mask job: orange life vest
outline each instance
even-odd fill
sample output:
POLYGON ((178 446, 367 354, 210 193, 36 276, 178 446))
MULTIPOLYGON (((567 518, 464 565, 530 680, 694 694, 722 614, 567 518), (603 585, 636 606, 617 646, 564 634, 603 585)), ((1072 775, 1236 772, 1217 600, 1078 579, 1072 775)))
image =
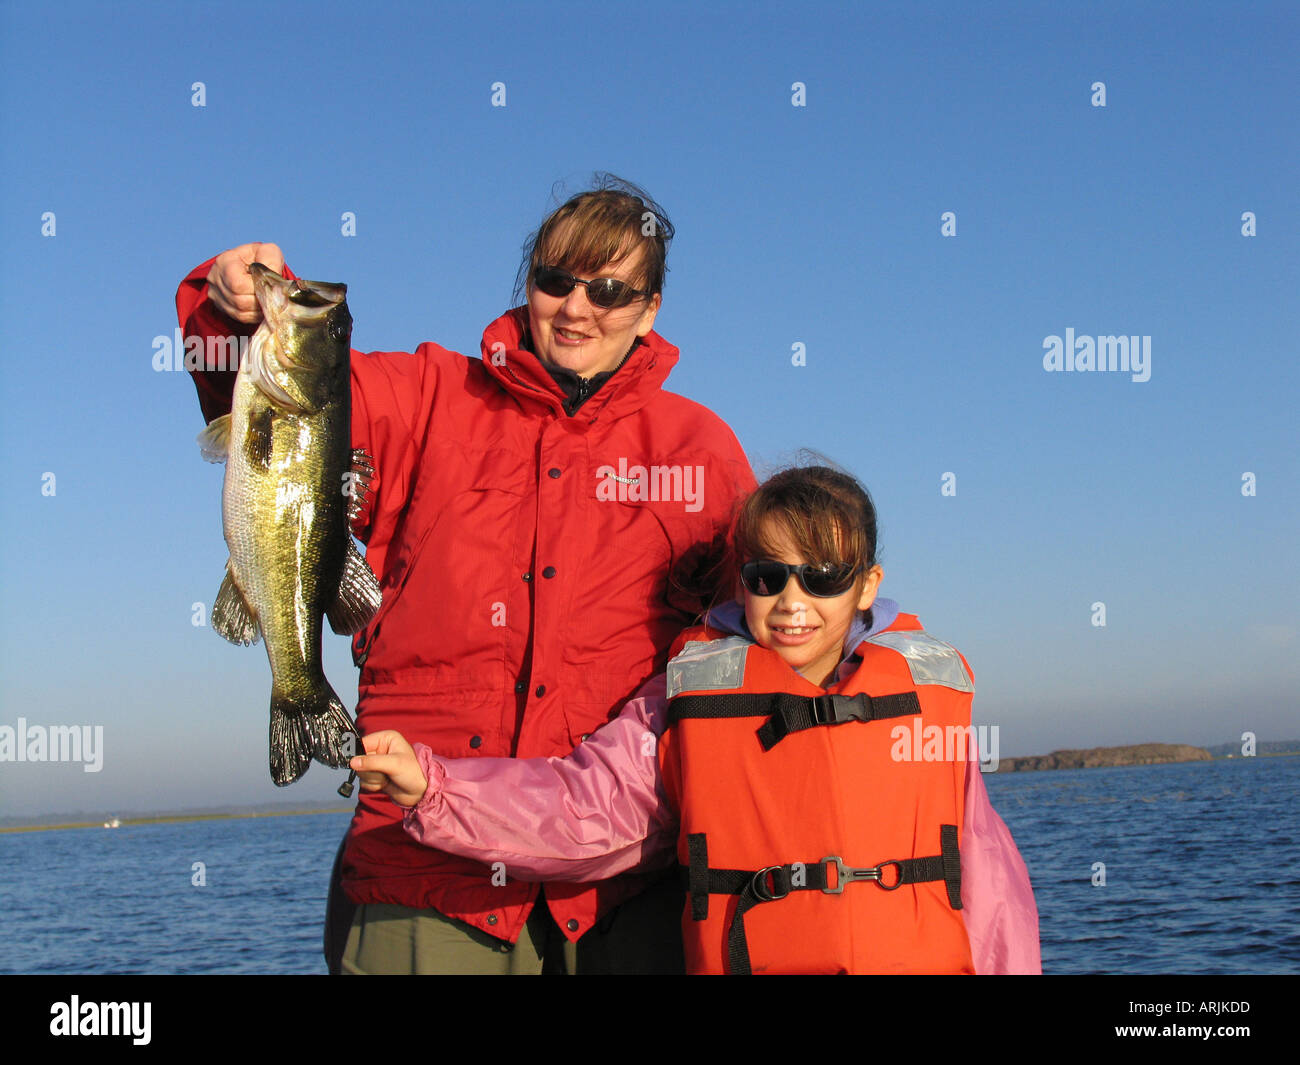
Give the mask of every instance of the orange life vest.
POLYGON ((682 931, 690 973, 974 973, 969 942, 960 910, 960 841, 973 683, 970 668, 957 650, 925 633, 914 615, 900 615, 892 626, 860 644, 861 666, 845 681, 823 690, 796 673, 777 654, 746 639, 703 627, 681 634, 668 667, 669 725, 660 747, 666 789, 680 816, 679 858, 688 888, 682 931))

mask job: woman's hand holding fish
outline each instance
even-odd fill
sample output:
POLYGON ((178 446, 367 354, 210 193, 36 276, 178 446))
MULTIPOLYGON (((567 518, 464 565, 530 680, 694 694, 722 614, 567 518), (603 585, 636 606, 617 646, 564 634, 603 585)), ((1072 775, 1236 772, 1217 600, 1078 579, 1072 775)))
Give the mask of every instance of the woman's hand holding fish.
POLYGON ((372 792, 382 790, 400 806, 413 807, 421 801, 428 786, 413 749, 398 731, 384 730, 361 737, 367 753, 351 760, 350 767, 357 772, 363 791, 372 792))
POLYGON ((254 292, 254 283, 248 268, 252 262, 260 262, 277 273, 283 273, 284 258, 278 246, 272 243, 248 243, 226 251, 217 256, 208 274, 208 295, 215 305, 227 316, 237 321, 252 324, 260 322, 262 313, 254 292))

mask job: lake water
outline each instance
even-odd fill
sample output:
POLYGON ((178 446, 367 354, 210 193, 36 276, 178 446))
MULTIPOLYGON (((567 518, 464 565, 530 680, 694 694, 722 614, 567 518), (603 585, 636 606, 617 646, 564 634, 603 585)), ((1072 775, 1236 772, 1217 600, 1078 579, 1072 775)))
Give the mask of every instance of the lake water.
MULTIPOLYGON (((1300 973, 1300 757, 1261 757, 1204 763, 994 775, 985 777, 994 805, 1012 829, 1031 873, 1039 908, 1046 973, 1300 973)), ((0 834, 0 973, 322 973, 321 928, 330 863, 350 819, 346 813, 0 834), (195 886, 195 862, 203 863, 204 886, 195 886)))

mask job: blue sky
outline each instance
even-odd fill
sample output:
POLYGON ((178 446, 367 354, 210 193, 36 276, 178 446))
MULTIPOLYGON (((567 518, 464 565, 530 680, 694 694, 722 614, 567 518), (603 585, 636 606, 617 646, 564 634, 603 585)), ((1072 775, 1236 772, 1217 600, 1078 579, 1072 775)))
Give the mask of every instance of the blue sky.
MULTIPOLYGON (((1001 755, 1145 741, 1213 743, 1300 735, 1297 414, 1297 12, 1293 4, 678 5, 564 8, 538 3, 395 5, 375 14, 332 3, 200 6, 0 3, 0 347, 7 548, 0 563, 0 723, 103 725, 105 766, 0 764, 0 810, 10 815, 328 798, 342 776, 318 766, 288 792, 273 788, 265 768, 269 671, 262 649, 234 648, 191 622, 191 604, 214 597, 227 553, 220 532, 221 469, 202 462, 193 439, 203 425, 188 376, 152 370, 153 337, 173 333, 175 285, 193 265, 239 242, 275 240, 299 275, 347 282, 357 347, 407 351, 425 339, 474 355, 483 327, 509 305, 522 242, 555 201, 605 169, 648 187, 678 227, 658 331, 683 351, 667 386, 712 408, 731 424, 759 470, 813 447, 861 476, 881 512, 883 591, 968 655, 977 676, 976 720, 999 726, 1001 755), (1151 375, 1046 372, 1043 342, 1066 333, 1150 336, 1151 375), (342 212, 356 212, 356 237, 340 234, 342 212), (491 106, 493 82, 505 83, 505 107, 491 106)), ((329 637, 325 668, 346 702, 356 697, 346 640, 329 637)))

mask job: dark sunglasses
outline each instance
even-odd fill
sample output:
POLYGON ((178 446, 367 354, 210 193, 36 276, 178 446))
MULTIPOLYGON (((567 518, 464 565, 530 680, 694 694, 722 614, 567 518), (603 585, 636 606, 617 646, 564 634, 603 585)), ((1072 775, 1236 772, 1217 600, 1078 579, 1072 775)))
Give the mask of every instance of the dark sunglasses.
POLYGON ((742 583, 747 590, 756 596, 775 596, 783 591, 792 572, 796 576, 800 585, 809 595, 819 598, 829 598, 843 594, 852 587, 859 567, 846 563, 832 563, 789 565, 778 561, 764 559, 747 562, 741 566, 740 574, 742 583))
POLYGON ((611 309, 625 306, 637 298, 648 297, 651 293, 634 289, 628 283, 612 278, 597 278, 590 280, 581 280, 561 268, 550 266, 538 266, 533 273, 533 285, 547 296, 563 297, 572 292, 576 285, 586 286, 588 298, 592 305, 604 309, 611 309))

